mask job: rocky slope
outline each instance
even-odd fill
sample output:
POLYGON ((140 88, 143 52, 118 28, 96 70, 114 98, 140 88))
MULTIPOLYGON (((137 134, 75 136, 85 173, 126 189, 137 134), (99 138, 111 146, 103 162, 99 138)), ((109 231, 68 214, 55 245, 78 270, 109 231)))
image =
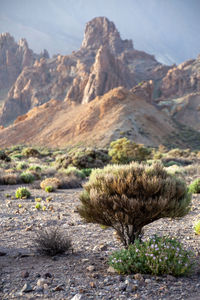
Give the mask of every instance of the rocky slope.
POLYGON ((154 57, 144 52, 134 49, 132 41, 122 39, 114 24, 104 17, 98 17, 89 22, 86 26, 83 42, 80 50, 67 56, 58 55, 50 59, 44 55, 22 69, 20 74, 10 90, 0 113, 0 124, 5 126, 12 123, 16 119, 14 125, 0 131, 0 147, 20 143, 43 144, 50 146, 64 146, 70 143, 95 143, 104 146, 114 139, 125 136, 148 145, 157 145, 161 143, 174 144, 186 147, 190 146, 199 147, 199 143, 193 141, 199 140, 200 122, 199 104, 200 98, 200 56, 195 60, 188 61, 178 66, 166 66, 157 62, 154 57))
POLYGON ((171 132, 178 131, 172 121, 165 114, 149 103, 133 94, 123 87, 119 87, 112 90, 102 96, 98 96, 91 102, 84 104, 78 104, 74 106, 69 106, 68 103, 52 100, 38 107, 34 108, 25 115, 18 118, 13 125, 0 131, 0 146, 9 146, 13 144, 29 144, 46 145, 52 147, 64 147, 67 145, 81 143, 89 145, 95 145, 104 146, 110 143, 110 141, 121 137, 126 136, 137 142, 152 145, 159 145, 166 139, 171 132))

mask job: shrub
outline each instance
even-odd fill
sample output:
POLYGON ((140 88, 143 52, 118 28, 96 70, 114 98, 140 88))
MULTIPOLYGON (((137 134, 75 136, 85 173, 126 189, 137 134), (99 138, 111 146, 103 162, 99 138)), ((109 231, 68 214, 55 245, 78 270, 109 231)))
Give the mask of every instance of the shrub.
POLYGON ((40 186, 44 191, 47 186, 51 186, 55 189, 56 189, 61 186, 61 181, 58 179, 54 177, 50 178, 47 178, 40 183, 40 186))
POLYGON ((17 189, 15 195, 17 199, 28 198, 32 195, 31 194, 28 189, 25 188, 25 187, 21 187, 17 189))
POLYGON ((20 180, 17 174, 15 174, 11 172, 12 173, 7 173, 3 175, 1 179, 2 179, 2 184, 9 185, 14 185, 20 182, 20 180))
POLYGON ((89 177, 92 171, 92 168, 87 168, 80 170, 86 175, 84 176, 89 177))
POLYGON ((36 238, 34 239, 34 243, 38 252, 45 255, 52 256, 59 254, 65 253, 67 250, 72 249, 72 245, 71 240, 69 237, 65 236, 65 234, 58 229, 60 228, 52 228, 54 227, 46 229, 41 230, 36 233, 36 238))
POLYGON ((200 193, 200 179, 198 179, 194 180, 190 185, 189 188, 189 192, 193 194, 193 193, 196 194, 200 193))
POLYGON ((40 172, 41 171, 41 167, 37 165, 31 165, 29 168, 30 171, 40 172))
POLYGON ((38 201, 35 206, 36 209, 39 210, 43 207, 42 206, 38 201))
POLYGON ((67 176, 66 175, 61 173, 60 175, 62 175, 62 178, 60 178, 61 183, 60 188, 67 189, 71 189, 80 188, 82 187, 81 180, 80 178, 73 176, 75 175, 67 176))
POLYGON ((21 162, 17 164, 16 169, 19 170, 25 169, 28 168, 28 164, 24 162, 21 162))
POLYGON ((57 158, 56 161, 57 168, 66 168, 70 165, 71 165, 79 169, 94 168, 99 168, 104 166, 110 161, 110 157, 108 155, 108 151, 104 149, 94 149, 90 148, 86 149, 82 148, 78 150, 78 151, 74 149, 72 150, 67 154, 57 158))
POLYGON ((35 179, 34 175, 32 173, 26 172, 22 172, 24 173, 21 173, 20 177, 22 181, 22 182, 27 183, 32 183, 35 179))
POLYGON ((197 235, 200 235, 200 220, 198 220, 194 226, 194 230, 197 235))
POLYGON ((46 186, 45 189, 45 191, 49 193, 54 191, 54 187, 52 186, 46 186))
POLYGON ((187 190, 186 184, 179 178, 167 173, 163 166, 157 163, 149 167, 142 164, 133 163, 129 165, 121 165, 108 166, 103 169, 95 170, 92 172, 88 183, 85 183, 84 190, 80 196, 82 204, 79 208, 79 213, 87 222, 98 223, 104 225, 113 227, 117 232, 125 247, 134 242, 134 240, 140 237, 142 233, 142 228, 146 225, 160 218, 169 217, 181 217, 187 214, 190 208, 191 195, 187 190))
POLYGON ((192 261, 193 256, 192 252, 186 251, 180 242, 174 238, 164 237, 155 236, 147 241, 141 242, 137 239, 134 244, 129 246, 129 248, 114 252, 109 259, 109 265, 116 269, 120 273, 124 274, 137 273, 159 275, 165 274, 169 274, 175 276, 185 275, 191 272, 193 264, 192 261))
POLYGON ((73 175, 82 179, 86 178, 85 177, 85 174, 80 170, 75 167, 69 167, 65 170, 65 174, 69 176, 73 175))
POLYGON ((3 161, 9 162, 11 160, 9 156, 4 152, 6 151, 0 150, 0 160, 5 160, 3 161))
POLYGON ((111 142, 109 150, 109 154, 112 158, 112 162, 115 163, 122 163, 122 164, 131 162, 132 161, 136 161, 140 162, 145 160, 149 158, 151 151, 143 146, 144 145, 137 144, 131 141, 124 137, 113 142, 111 142))
POLYGON ((28 157, 40 157, 40 152, 36 149, 28 147, 29 148, 24 148, 22 152, 22 155, 28 157))

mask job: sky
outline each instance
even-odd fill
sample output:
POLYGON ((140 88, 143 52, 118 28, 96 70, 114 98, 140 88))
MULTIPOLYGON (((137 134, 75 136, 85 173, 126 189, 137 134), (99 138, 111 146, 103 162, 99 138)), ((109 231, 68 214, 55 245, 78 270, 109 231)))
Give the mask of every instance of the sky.
POLYGON ((132 39, 135 48, 153 54, 160 61, 166 64, 180 63, 191 58, 196 58, 200 51, 200 20, 199 16, 200 8, 200 0, 94 0, 0 0, 0 32, 9 32, 17 41, 22 37, 27 39, 29 45, 36 53, 40 53, 44 48, 48 50, 51 55, 60 53, 66 55, 79 48, 83 39, 85 24, 93 18, 100 16, 105 16, 109 19, 114 22, 123 39, 132 39))

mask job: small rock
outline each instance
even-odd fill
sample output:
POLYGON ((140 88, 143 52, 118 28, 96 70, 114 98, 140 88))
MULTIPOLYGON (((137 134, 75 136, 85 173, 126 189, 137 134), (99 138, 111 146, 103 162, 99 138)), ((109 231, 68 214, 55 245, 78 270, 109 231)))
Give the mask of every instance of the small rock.
POLYGON ((167 280, 172 281, 176 281, 176 278, 175 277, 171 275, 167 275, 166 278, 167 280))
POLYGON ((72 298, 70 299, 73 300, 82 300, 83 299, 83 295, 79 294, 77 294, 72 298))
POLYGON ((151 279, 147 279, 149 278, 145 279, 145 283, 149 284, 150 282, 151 284, 151 279))
POLYGON ((107 272, 112 273, 116 273, 116 271, 112 266, 108 266, 110 267, 107 269, 107 272))
POLYGON ((25 284, 21 290, 22 293, 27 293, 33 291, 33 289, 30 284, 31 283, 26 282, 28 283, 25 283, 25 284))
POLYGON ((129 292, 133 292, 137 290, 138 288, 139 287, 135 284, 130 284, 126 287, 126 291, 129 292))
POLYGON ((31 231, 33 229, 33 225, 29 225, 31 226, 27 226, 25 229, 26 233, 28 231, 31 231))
POLYGON ((21 277, 24 278, 28 278, 29 276, 29 272, 28 271, 24 271, 21 273, 21 277))
POLYGON ((38 287, 43 287, 45 283, 46 285, 47 281, 47 280, 43 278, 39 278, 41 279, 38 279, 37 284, 38 287))
POLYGON ((127 285, 123 282, 122 281, 119 285, 119 290, 121 291, 125 291, 127 287, 127 285))
POLYGON ((106 251, 107 249, 107 245, 101 244, 99 247, 100 250, 102 251, 106 251))
POLYGON ((143 276, 139 273, 135 274, 133 275, 135 276, 133 276, 135 280, 141 281, 145 281, 144 280, 143 276))
POLYGON ((91 288, 95 288, 96 286, 94 282, 90 282, 90 286, 91 288))
POLYGON ((0 250, 0 256, 5 256, 6 254, 6 252, 1 252, 0 250))
POLYGON ((95 267, 91 265, 86 268, 89 272, 91 272, 95 271, 95 267))
POLYGON ((48 278, 52 278, 52 274, 48 272, 44 274, 44 278, 47 279, 48 278))
POLYGON ((60 291, 64 290, 64 285, 62 284, 59 285, 54 288, 54 291, 60 291))

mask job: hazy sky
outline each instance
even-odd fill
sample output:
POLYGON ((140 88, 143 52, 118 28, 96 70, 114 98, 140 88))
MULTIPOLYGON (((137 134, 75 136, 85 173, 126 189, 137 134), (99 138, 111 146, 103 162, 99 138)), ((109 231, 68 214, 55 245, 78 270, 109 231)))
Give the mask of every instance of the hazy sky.
POLYGON ((170 64, 175 62, 179 63, 190 58, 195 58, 200 52, 200 0, 93 0, 0 0, 0 32, 9 32, 18 40, 22 37, 26 38, 30 47, 36 52, 41 52, 45 47, 51 54, 69 54, 71 51, 79 48, 83 38, 85 23, 97 16, 105 16, 112 20, 121 34, 122 38, 132 39, 136 49, 143 50, 155 55, 158 60, 170 64))

